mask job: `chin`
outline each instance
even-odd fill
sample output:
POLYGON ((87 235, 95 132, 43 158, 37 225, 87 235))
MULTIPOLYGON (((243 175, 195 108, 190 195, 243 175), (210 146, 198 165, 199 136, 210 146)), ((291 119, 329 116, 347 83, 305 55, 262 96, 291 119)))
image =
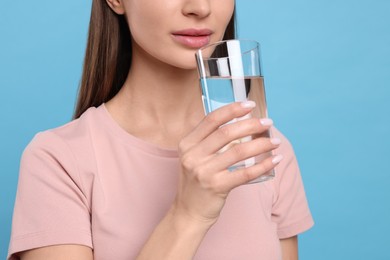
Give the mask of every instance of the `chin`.
POLYGON ((194 57, 185 59, 184 58, 178 61, 176 61, 169 63, 170 65, 180 69, 187 70, 195 70, 197 69, 197 65, 195 57, 195 55, 192 56, 194 57))
POLYGON ((197 70, 197 65, 195 64, 189 65, 191 64, 187 64, 179 67, 177 67, 185 70, 197 70))

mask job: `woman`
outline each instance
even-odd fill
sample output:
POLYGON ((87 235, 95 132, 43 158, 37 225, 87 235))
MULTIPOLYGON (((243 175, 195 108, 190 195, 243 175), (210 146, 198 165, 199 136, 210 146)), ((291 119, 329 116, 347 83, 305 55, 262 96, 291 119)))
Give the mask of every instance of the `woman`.
POLYGON ((286 139, 273 127, 270 119, 251 119, 228 125, 223 124, 251 112, 255 104, 250 101, 228 105, 204 117, 194 55, 196 49, 208 43, 234 37, 234 0, 173 0, 158 4, 153 0, 94 0, 83 77, 74 121, 61 127, 38 134, 25 150, 22 160, 9 254, 10 259, 156 259, 298 259, 297 234, 309 229, 313 223, 307 204, 297 164, 291 147, 286 139), (227 168, 236 162, 272 150, 276 155, 255 166, 230 173, 227 168), (263 132, 271 128, 274 138, 261 138, 235 146, 220 155, 215 152, 237 138, 263 132), (244 185, 275 167, 276 176, 273 180, 258 184, 244 185))

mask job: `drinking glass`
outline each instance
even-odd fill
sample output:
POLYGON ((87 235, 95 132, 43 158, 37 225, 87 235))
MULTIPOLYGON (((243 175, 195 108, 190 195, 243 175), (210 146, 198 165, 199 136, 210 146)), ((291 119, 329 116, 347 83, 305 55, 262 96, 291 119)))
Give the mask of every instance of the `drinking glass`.
MULTIPOLYGON (((251 40, 228 40, 211 44, 201 48, 196 53, 196 57, 200 78, 200 82, 202 93, 202 97, 205 113, 207 114, 225 105, 235 102, 239 102, 251 100, 256 102, 256 108, 246 116, 232 120, 234 121, 246 119, 251 117, 262 118, 268 117, 264 84, 264 80, 261 69, 260 52, 259 42, 251 40)), ((233 172, 238 169, 252 166, 260 162, 266 158, 273 155, 271 151, 260 155, 243 160, 229 167, 229 170, 233 172)), ((222 148, 219 152, 223 152, 233 145, 249 141, 255 138, 270 137, 270 132, 266 130, 263 134, 248 136, 234 141, 222 148)), ((270 171, 249 183, 253 183, 265 181, 274 177, 274 169, 270 171)))

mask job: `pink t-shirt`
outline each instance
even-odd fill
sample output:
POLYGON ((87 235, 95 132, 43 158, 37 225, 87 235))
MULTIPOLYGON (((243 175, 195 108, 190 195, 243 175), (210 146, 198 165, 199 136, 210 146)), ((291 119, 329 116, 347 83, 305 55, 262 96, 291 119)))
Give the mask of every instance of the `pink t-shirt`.
MULTIPOLYGON (((9 250, 9 259, 16 259, 12 254, 20 251, 52 245, 65 244, 79 244, 93 248, 95 260, 122 259, 134 259, 143 245, 169 208, 174 199, 178 180, 179 163, 177 151, 164 149, 139 139, 125 132, 111 117, 103 104, 97 108, 91 108, 78 119, 58 128, 37 134, 23 154, 14 214, 11 240, 9 250)), ((308 207, 298 166, 291 145, 277 130, 273 129, 273 135, 281 138, 283 142, 278 150, 285 158, 276 168, 276 178, 266 182, 241 186, 232 191, 216 224, 209 230, 194 259, 199 260, 222 259, 226 260, 233 259, 281 259, 279 239, 291 237, 308 229, 314 224, 308 207)))

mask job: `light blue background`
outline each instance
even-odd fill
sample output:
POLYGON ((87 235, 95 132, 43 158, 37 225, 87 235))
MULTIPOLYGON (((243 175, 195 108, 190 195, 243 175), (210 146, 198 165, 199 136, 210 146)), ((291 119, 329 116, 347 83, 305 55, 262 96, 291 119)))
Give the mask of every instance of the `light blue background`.
MULTIPOLYGON (((294 145, 301 168, 308 198, 316 223, 315 227, 300 237, 300 255, 302 260, 355 259, 390 259, 390 252, 387 248, 390 234, 390 176, 389 163, 390 151, 390 0, 329 0, 261 1, 238 0, 239 37, 256 39, 261 43, 270 115, 294 145)), ((0 1, 0 82, 1 94, 0 111, 1 115, 0 176, 0 258, 4 259, 7 251, 20 156, 24 148, 36 132, 63 124, 71 118, 80 76, 90 10, 90 1, 71 0, 63 1, 0 1)))

